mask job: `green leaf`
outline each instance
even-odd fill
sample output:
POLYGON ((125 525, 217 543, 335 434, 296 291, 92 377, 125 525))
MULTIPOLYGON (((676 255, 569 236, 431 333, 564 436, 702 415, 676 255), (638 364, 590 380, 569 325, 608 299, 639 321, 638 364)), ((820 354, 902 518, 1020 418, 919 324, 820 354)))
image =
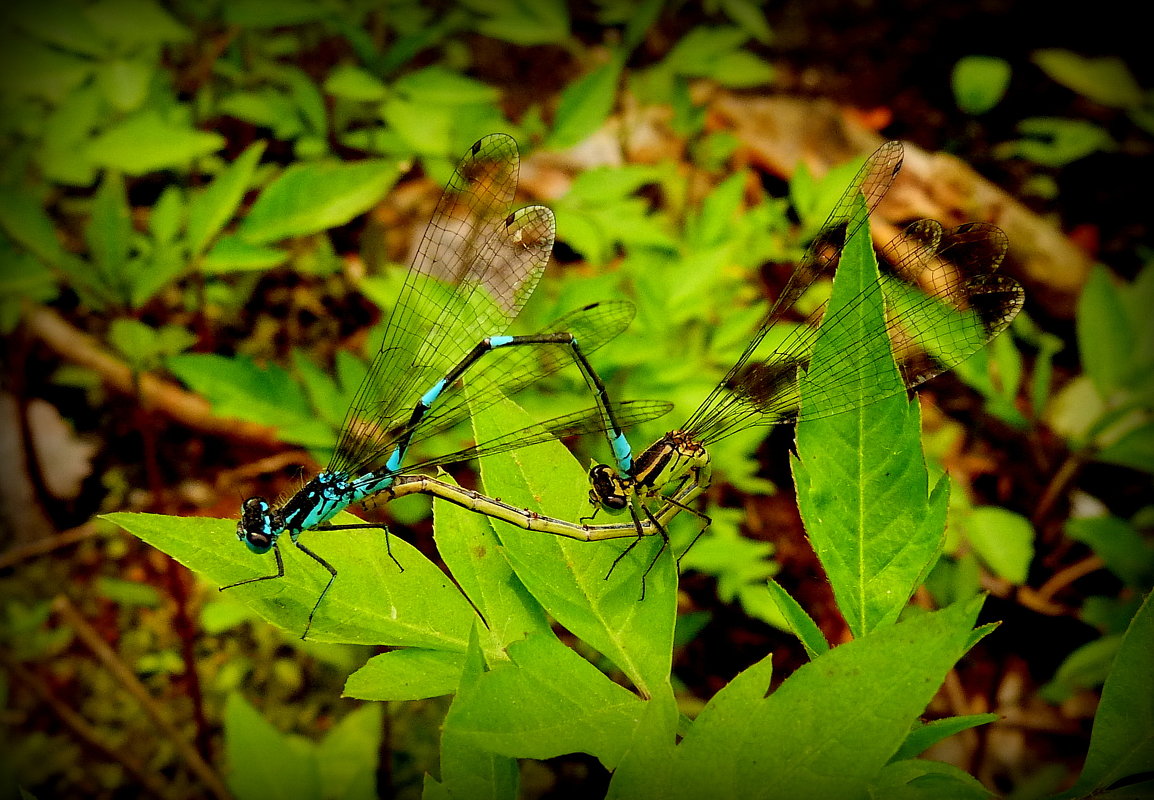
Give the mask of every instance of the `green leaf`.
POLYGON ((513 664, 498 666, 481 676, 467 692, 463 687, 458 694, 445 727, 456 739, 507 757, 549 758, 573 752, 589 752, 611 769, 622 757, 644 704, 636 696, 614 682, 551 635, 534 635, 507 648, 513 664))
POLYGON ((676 74, 691 76, 712 77, 714 66, 719 60, 735 51, 749 38, 749 34, 739 28, 730 26, 713 27, 699 26, 693 28, 673 46, 662 65, 676 74))
POLYGON ((465 659, 464 653, 416 648, 403 648, 376 656, 347 679, 344 689, 343 696, 366 700, 383 701, 404 701, 425 699, 454 693, 460 681, 465 659))
POLYGON ((258 141, 249 146, 232 164, 218 174, 207 188, 192 197, 189 204, 189 218, 187 234, 188 246, 193 259, 198 257, 235 214, 249 186, 266 145, 265 141, 258 141))
POLYGON ((373 207, 389 190, 398 176, 397 165, 389 161, 372 160, 349 164, 330 163, 294 164, 262 192, 241 225, 239 235, 250 243, 263 244, 285 238, 310 234, 344 224, 373 207))
POLYGON ((469 723, 465 709, 483 677, 483 659, 475 625, 470 638, 457 698, 450 708, 442 728, 441 745, 441 773, 444 784, 452 797, 503 800, 513 800, 518 794, 519 769, 515 759, 497 754, 487 741, 479 741, 468 732, 469 723))
POLYGON ((276 73, 276 78, 285 85, 293 105, 302 120, 307 123, 308 131, 320 137, 326 136, 328 129, 328 116, 324 98, 320 90, 309 74, 297 67, 283 67, 276 73))
POLYGON ((745 673, 730 684, 742 694, 727 705, 726 717, 699 731, 695 722, 676 751, 667 798, 724 797, 765 798, 794 797, 864 797, 867 785, 878 778, 959 657, 968 649, 981 599, 912 618, 838 647, 801 667, 766 698, 768 680, 766 660, 755 666, 757 680, 745 681, 745 673))
POLYGON ((224 717, 224 755, 228 768, 226 774, 227 783, 238 800, 256 800, 260 798, 320 798, 322 785, 319 765, 312 746, 295 737, 286 736, 269 723, 236 692, 226 699, 224 717))
POLYGON ((232 116, 259 126, 271 128, 276 139, 292 140, 302 135, 305 129, 299 110, 293 103, 291 98, 281 89, 269 86, 257 91, 233 92, 225 96, 218 105, 218 113, 232 116))
POLYGON ((393 85, 394 90, 405 95, 411 100, 418 103, 446 105, 492 104, 499 99, 500 93, 495 87, 452 71, 440 66, 433 65, 402 76, 393 85))
POLYGON ((1076 319, 1078 345, 1084 371, 1092 378, 1103 397, 1109 397, 1122 386, 1131 367, 1129 358, 1133 350, 1131 344, 1135 339, 1136 332, 1130 324, 1121 292, 1112 282, 1109 272, 1099 264, 1091 272, 1077 304, 1076 319))
POLYGON ((324 447, 331 445, 331 429, 315 416, 296 384, 284 369, 274 366, 261 368, 245 357, 228 358, 213 354, 182 354, 166 359, 166 366, 186 384, 209 399, 217 415, 267 424, 272 420, 285 440, 312 446, 324 447))
POLYGON ((133 230, 124 182, 120 173, 108 172, 105 176, 93 200, 91 215, 85 231, 85 238, 94 263, 106 282, 122 291, 129 287, 131 280, 128 259, 133 230))
POLYGON ((332 12, 328 6, 308 0, 280 0, 272 5, 264 0, 233 0, 222 7, 224 20, 227 24, 247 28, 266 28, 295 26, 326 19, 332 12))
POLYGON ((1077 648, 1062 662, 1052 680, 1039 691, 1041 698, 1056 704, 1065 702, 1076 692, 1095 688, 1103 684, 1109 675, 1122 641, 1122 635, 1109 635, 1089 642, 1077 648))
MULTIPOLYGON (((445 106, 427 106, 420 102, 397 95, 389 97, 382 106, 381 115, 393 133, 400 137, 411 151, 421 155, 441 157, 453 149, 453 110, 445 106)), ((446 163, 445 179, 452 165, 446 163)))
POLYGON ((474 1, 462 3, 483 13, 482 19, 477 23, 477 29, 481 34, 522 46, 565 43, 569 36, 569 14, 564 0, 539 0, 535 3, 528 0, 504 0, 500 2, 478 2, 474 1))
POLYGON ((434 536, 438 551, 456 581, 486 622, 488 633, 498 647, 504 647, 531 634, 549 634, 549 621, 539 605, 515 576, 496 533, 494 520, 437 498, 434 502, 434 536))
POLYGON ((917 757, 935 744, 959 733, 979 726, 998 722, 1000 718, 998 714, 988 713, 943 718, 924 723, 917 722, 892 760, 893 762, 917 757))
POLYGON ((748 174, 744 171, 737 171, 715 187, 702 203, 699 213, 692 218, 686 236, 687 243, 696 248, 713 247, 723 245, 732 240, 733 229, 743 210, 743 200, 748 174))
POLYGON ((910 759, 892 762, 885 767, 870 787, 870 797, 879 800, 949 800, 987 800, 996 796, 984 787, 980 781, 954 765, 924 759, 910 759))
POLYGON ((334 431, 334 438, 342 424, 347 410, 354 400, 354 395, 340 389, 336 380, 327 372, 319 367, 304 351, 295 348, 292 352, 292 363, 294 371, 302 383, 311 407, 334 431))
POLYGON ((1006 155, 1023 157, 1044 166, 1061 167, 1099 151, 1109 152, 1116 149, 1117 145, 1107 131, 1099 126, 1085 120, 1035 117, 1024 120, 1017 126, 1028 138, 1008 143, 1004 151, 1006 155))
POLYGON ((1116 57, 1088 58, 1066 50, 1056 49, 1045 49, 1034 52, 1032 60, 1055 81, 1090 99, 1107 106, 1132 109, 1144 105, 1144 94, 1142 89, 1122 60, 1116 57))
POLYGON ((1104 446, 1094 454, 1094 459, 1101 462, 1117 464, 1150 473, 1154 473, 1154 421, 1131 429, 1116 440, 1104 446))
POLYGON ((762 59, 744 50, 737 50, 720 55, 710 64, 707 75, 723 86, 736 89, 744 89, 766 86, 772 82, 775 74, 773 67, 762 59))
POLYGON ((57 237, 55 226, 37 198, 13 186, 0 186, 0 228, 16 243, 48 265, 56 266, 63 260, 64 252, 57 237))
POLYGON ((1133 589, 1140 591, 1154 583, 1154 547, 1130 523, 1116 517, 1104 516, 1103 517, 1070 519, 1066 524, 1066 532, 1068 536, 1089 546, 1105 563, 1107 568, 1133 589))
POLYGON ((149 228, 156 243, 163 246, 173 244, 180 232, 183 222, 185 209, 182 191, 177 186, 169 186, 164 190, 156 203, 151 210, 148 221, 149 228))
POLYGON ((984 563, 999 577, 1003 578, 1018 586, 1026 584, 1030 564, 1033 559, 1035 532, 1028 520, 1020 515, 998 507, 984 506, 973 509, 962 518, 968 540, 984 563))
MULTIPOLYGON (((863 224, 848 242, 841 257, 825 319, 836 321, 837 328, 824 329, 814 348, 810 365, 801 383, 801 405, 803 417, 808 403, 832 391, 820 388, 824 374, 837 381, 837 392, 851 412, 800 422, 797 427, 797 456, 792 461, 800 511, 808 534, 831 583, 840 608, 856 638, 895 621, 939 555, 942 546, 949 481, 941 480, 932 490, 921 449, 918 405, 907 402, 886 335, 881 293, 868 290, 879 278, 867 225, 863 224), (849 354, 870 367, 854 369, 845 363, 849 354)), ((859 199, 856 215, 865 216, 864 200, 859 199)))
POLYGON ((549 140, 549 147, 556 149, 565 149, 582 141, 595 132, 602 126, 612 110, 617 94, 617 89, 624 63, 620 57, 616 57, 571 83, 562 91, 549 140))
POLYGON ((382 734, 384 730, 384 707, 379 704, 367 704, 350 712, 335 724, 315 749, 325 796, 345 800, 373 800, 380 796, 376 790, 376 773, 381 755, 382 734))
MULTIPOLYGON (((463 652, 476 613, 441 571, 412 546, 397 537, 387 537, 384 529, 370 528, 327 533, 305 532, 301 537, 339 573, 315 614, 309 641, 418 647, 463 652), (388 548, 404 568, 403 573, 389 555, 388 548)), ((236 538, 236 520, 173 517, 147 514, 117 513, 103 516, 219 586, 277 573, 274 558, 250 553, 236 538)), ((286 571, 282 578, 247 584, 229 589, 230 597, 254 609, 263 618, 297 636, 302 635, 309 614, 331 576, 321 566, 298 549, 287 536, 279 543, 286 571)), ((333 519, 333 524, 354 524, 361 521, 344 512, 333 519)))
POLYGON ((622 40, 622 48, 627 58, 644 40, 648 32, 656 23, 659 18, 665 4, 664 0, 645 0, 641 3, 631 2, 626 4, 626 27, 622 40))
POLYGON ((150 83, 156 70, 154 64, 146 60, 113 59, 102 64, 96 71, 97 82, 104 96, 112 107, 122 113, 134 111, 142 105, 147 97, 150 83))
POLYGON ((799 639, 811 660, 828 651, 830 647, 817 625, 796 600, 771 577, 768 581, 769 591, 781 615, 788 622, 790 631, 799 639))
POLYGON ((355 102, 375 102, 384 99, 388 92, 387 87, 373 74, 361 68, 348 64, 340 64, 328 75, 323 84, 324 91, 331 95, 355 102))
POLYGON ((26 32, 32 34, 32 38, 54 46, 60 50, 92 56, 105 55, 108 50, 108 43, 101 38, 84 14, 85 4, 69 0, 59 2, 43 3, 11 3, 5 10, 6 17, 26 32))
POLYGON ((52 107, 65 101, 77 88, 90 79, 93 72, 92 62, 42 45, 24 37, 6 37, 5 46, 0 49, 0 89, 10 96, 36 98, 44 101, 52 107))
POLYGON ((138 370, 150 368, 155 365, 160 357, 178 353, 186 349, 196 342, 196 337, 184 328, 172 325, 156 329, 137 320, 124 318, 113 320, 109 330, 109 343, 138 370))
POLYGON ((95 183, 95 170, 84 154, 85 146, 93 131, 103 122, 106 111, 103 97, 94 85, 88 84, 73 91, 65 101, 50 111, 44 121, 43 137, 40 150, 35 157, 49 179, 69 185, 88 187, 95 183))
POLYGON ((288 250, 261 245, 252 244, 236 236, 225 235, 220 237, 200 262, 201 271, 206 274, 226 274, 236 272, 256 271, 262 272, 286 263, 290 257, 288 250))
POLYGON ((614 769, 606 800, 629 800, 648 797, 660 798, 670 796, 668 766, 674 757, 676 740, 681 720, 672 687, 666 687, 660 694, 645 703, 635 725, 624 756, 614 769))
POLYGON ((96 165, 134 175, 141 175, 167 168, 183 169, 196 159, 224 148, 225 140, 220 134, 206 132, 182 125, 167 122, 154 110, 148 109, 109 128, 88 143, 84 155, 96 165))
POLYGON ((1080 797, 1102 790, 1130 776, 1149 771, 1154 761, 1154 684, 1149 680, 1154 670, 1154 596, 1148 594, 1125 635, 1109 676, 1106 680, 1095 718, 1089 750, 1079 779, 1071 792, 1080 797))
POLYGON ((84 14, 95 30, 111 41, 127 47, 191 41, 193 33, 153 0, 99 0, 85 9, 84 14))
POLYGON ((955 64, 951 77, 951 82, 956 104, 965 113, 973 115, 983 114, 995 107, 1003 98, 1008 87, 1011 76, 1011 67, 1004 59, 988 56, 971 55, 962 58, 955 64))
MULTIPOLYGON (((642 692, 650 695, 669 678, 676 601, 676 574, 667 548, 650 569, 650 565, 662 544, 656 536, 638 543, 626 558, 613 565, 634 539, 606 542, 582 542, 523 530, 500 522, 496 527, 498 537, 519 579, 560 624, 614 662, 642 692), (640 600, 642 575, 648 569, 644 600, 640 600)), ((481 460, 481 474, 486 493, 514 506, 540 508, 551 516, 573 521, 590 514, 587 474, 558 441, 511 453, 494 456, 481 460)), ((533 421, 509 402, 490 407, 483 416, 473 419, 477 441, 487 441, 503 432, 527 427, 533 421)))
POLYGON ((737 24, 740 28, 763 44, 768 44, 772 39, 772 32, 766 18, 761 4, 752 0, 720 0, 719 5, 726 15, 737 24))
POLYGON ((6 236, 0 235, 0 333, 10 334, 21 319, 26 303, 35 304, 51 301, 58 295, 56 276, 44 264, 27 253, 15 250, 6 236))

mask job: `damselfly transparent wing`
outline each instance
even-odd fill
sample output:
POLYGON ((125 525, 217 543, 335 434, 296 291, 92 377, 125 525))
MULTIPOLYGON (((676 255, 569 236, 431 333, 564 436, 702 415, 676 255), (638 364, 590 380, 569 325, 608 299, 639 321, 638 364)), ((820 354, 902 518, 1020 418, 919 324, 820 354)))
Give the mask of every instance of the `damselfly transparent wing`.
POLYGON ((883 249, 881 276, 829 319, 824 319, 824 306, 793 331, 770 355, 746 365, 732 380, 717 406, 719 413, 688 433, 704 445, 752 425, 771 425, 838 415, 900 393, 948 370, 975 353, 1008 327, 1024 303, 1023 288, 1013 279, 997 273, 1008 244, 1002 230, 987 224, 968 224, 946 232, 933 220, 921 220, 909 226, 883 249), (843 322, 856 314, 859 306, 881 300, 886 318, 883 327, 861 329, 843 322), (803 410, 799 380, 809 370, 821 372, 821 380, 807 391, 803 410), (811 360, 818 342, 828 357, 818 363, 811 360), (885 381, 895 359, 901 379, 885 381), (877 346, 882 339, 888 340, 888 347, 877 346))
POLYGON ((870 156, 843 193, 819 232, 812 241, 762 323, 741 355, 725 377, 680 429, 700 433, 705 443, 711 437, 719 438, 747 425, 744 419, 730 419, 736 414, 744 418, 744 410, 732 408, 733 398, 729 388, 737 384, 747 371, 746 367, 772 327, 782 319, 800 297, 819 279, 832 277, 845 243, 865 220, 855 218, 854 212, 859 194, 865 197, 867 213, 874 209, 893 183, 904 159, 904 148, 900 142, 891 141, 884 144, 870 156))
POLYGON ((551 210, 534 206, 509 214, 517 183, 519 156, 513 138, 498 133, 479 140, 459 162, 425 230, 386 326, 383 342, 349 408, 328 470, 353 474, 375 468, 388 454, 418 399, 484 336, 501 334, 530 297, 551 254, 556 229, 551 210))

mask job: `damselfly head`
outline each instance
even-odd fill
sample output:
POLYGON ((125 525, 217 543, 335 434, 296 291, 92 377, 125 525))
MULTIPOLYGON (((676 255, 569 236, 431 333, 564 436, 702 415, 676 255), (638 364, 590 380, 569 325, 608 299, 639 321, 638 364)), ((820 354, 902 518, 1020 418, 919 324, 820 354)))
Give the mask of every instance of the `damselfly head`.
POLYGON ((244 542, 250 551, 259 554, 267 553, 274 545, 280 527, 275 520, 276 513, 272 511, 270 504, 264 498, 254 497, 246 500, 242 505, 242 514, 237 526, 237 535, 239 540, 244 542))
POLYGON ((619 512, 625 509, 629 503, 625 488, 621 479, 612 467, 605 465, 596 465, 589 470, 590 490, 590 502, 595 506, 600 506, 610 513, 619 512))

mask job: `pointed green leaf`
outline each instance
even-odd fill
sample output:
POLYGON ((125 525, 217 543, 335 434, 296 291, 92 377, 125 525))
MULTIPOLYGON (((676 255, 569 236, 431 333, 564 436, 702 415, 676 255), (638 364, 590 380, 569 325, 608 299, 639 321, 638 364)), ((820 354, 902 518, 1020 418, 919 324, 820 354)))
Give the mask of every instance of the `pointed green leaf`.
POLYGON ((624 63, 622 58, 616 57, 567 86, 562 92, 555 117, 553 130, 549 139, 550 148, 565 149, 582 141, 599 129, 604 123, 612 109, 617 95, 617 89, 624 63))
MULTIPOLYGON (((444 574, 412 546, 396 537, 386 538, 385 530, 373 529, 302 533, 302 541, 333 566, 339 575, 316 611, 309 640, 365 644, 406 645, 463 652, 475 612, 444 574), (389 549, 404 569, 403 573, 389 556, 389 549)), ((277 572, 274 556, 250 553, 236 537, 236 520, 168 517, 163 515, 119 513, 105 517, 202 575, 218 587, 277 572)), ((278 543, 285 563, 285 577, 229 588, 230 596, 251 607, 265 619, 298 636, 304 632, 307 618, 330 577, 323 567, 294 546, 287 535, 278 543)), ((333 524, 356 524, 359 520, 346 512, 334 518, 333 524)))
MULTIPOLYGON (((689 732, 677 752, 668 798, 722 797, 765 798, 801 797, 863 798, 868 785, 877 779, 960 656, 968 649, 981 598, 918 616, 835 648, 800 668, 769 696, 758 700, 754 691, 766 686, 764 678, 746 683, 741 675, 735 680, 745 703, 726 703, 732 710, 728 725, 717 725, 705 735, 689 732)), ((764 662, 750 669, 764 672, 768 668, 764 662)))
POLYGON ((573 752, 590 752, 610 768, 620 761, 646 704, 614 682, 550 634, 532 636, 507 648, 514 664, 498 666, 483 675, 467 692, 463 687, 454 701, 451 719, 446 721, 457 739, 508 757, 549 758, 573 752))
POLYGON ((295 164, 261 193, 241 225, 239 235, 251 243, 263 244, 285 238, 310 234, 346 223, 373 207, 388 191, 398 176, 397 166, 393 162, 378 160, 348 164, 330 163, 295 164))
POLYGON ((994 108, 1002 99, 1010 81, 1011 69, 1008 63, 1003 59, 989 56, 971 55, 962 58, 955 64, 951 77, 951 81, 956 103, 963 112, 974 115, 982 114, 994 108))
POLYGON ((189 203, 189 217, 187 233, 188 246, 193 257, 197 257, 235 214, 246 191, 251 183, 253 175, 266 146, 265 141, 258 141, 249 146, 231 165, 217 175, 205 190, 193 196, 189 203))
POLYGON ((256 800, 260 798, 321 798, 321 778, 315 750, 302 740, 283 734, 260 715, 241 695, 234 693, 226 701, 224 719, 224 753, 227 766, 226 779, 237 800, 256 800))
POLYGON ((548 634, 550 630, 549 622, 541 608, 517 578, 505 557, 501 542, 494 530, 494 520, 437 498, 434 502, 434 534, 438 552, 458 583, 485 620, 488 632, 497 646, 503 647, 532 633, 548 634))
POLYGON ((148 109, 109 128, 88 143, 85 154, 94 164, 133 175, 141 175, 167 168, 184 169, 195 159, 217 151, 226 145, 224 136, 165 121, 155 110, 148 109))
POLYGON ((934 744, 958 733, 978 726, 997 722, 1000 718, 998 714, 988 713, 943 718, 924 723, 918 722, 905 740, 901 748, 894 756, 894 761, 917 757, 934 744))
POLYGON ((464 653, 411 647, 396 650, 376 656, 348 678, 343 691, 344 696, 363 700, 386 701, 399 701, 418 700, 451 694, 457 690, 465 661, 464 653))
POLYGON ((998 576, 1020 586, 1026 582, 1030 564, 1033 559, 1035 533, 1033 527, 1025 517, 1002 508, 983 506, 972 510, 963 516, 967 538, 983 562, 998 576))
POLYGON ((798 637, 811 660, 829 649, 829 644, 814 621, 788 592, 771 578, 768 582, 770 594, 780 613, 789 623, 791 632, 798 637))
MULTIPOLYGON (((836 321, 838 328, 826 331, 815 346, 810 367, 802 383, 802 409, 810 392, 820 391, 821 378, 842 363, 838 387, 854 410, 839 415, 801 422, 797 427, 798 456, 792 460, 800 510, 808 534, 831 583, 840 608, 856 638, 896 619, 941 552, 949 482, 942 479, 932 491, 921 448, 918 406, 908 402, 885 334, 881 292, 868 290, 879 278, 867 225, 862 225, 844 248, 825 319, 836 321), (872 367, 858 370, 850 380, 843 365, 848 351, 872 367), (847 341, 871 343, 873 349, 847 346, 847 341), (895 393, 879 402, 868 402, 889 392, 895 393)), ((857 214, 865 215, 864 201, 859 199, 857 214)))
POLYGON ((1070 51, 1058 49, 1043 49, 1034 53, 1033 61, 1054 80, 1083 95, 1104 105, 1120 108, 1137 108, 1145 102, 1143 90, 1122 60, 1118 57, 1086 58, 1070 51))
POLYGON ((94 198, 90 220, 85 232, 85 237, 94 262, 105 276, 121 274, 127 260, 133 231, 123 178, 117 173, 111 172, 106 174, 94 198))
POLYGON ((441 745, 441 772, 443 785, 453 797, 483 800, 516 800, 519 781, 519 769, 515 758, 502 755, 485 740, 472 735, 468 718, 470 708, 480 684, 487 675, 475 625, 469 641, 457 696, 449 710, 442 728, 441 745))
POLYGON ((1071 793, 1079 797, 1098 792, 1133 775, 1150 772, 1154 765, 1154 683, 1149 679, 1154 672, 1154 593, 1147 596, 1127 630, 1109 676, 1104 685, 1093 728, 1089 751, 1079 779, 1071 793))
POLYGON ((206 274, 217 275, 252 271, 263 272, 286 263, 291 255, 286 249, 250 243, 236 236, 223 235, 215 243, 212 248, 203 258, 200 263, 201 271, 206 274))
POLYGON ((55 226, 44 210, 37 198, 12 186, 0 186, 0 227, 12 240, 47 264, 58 265, 63 258, 64 252, 57 237, 55 226))

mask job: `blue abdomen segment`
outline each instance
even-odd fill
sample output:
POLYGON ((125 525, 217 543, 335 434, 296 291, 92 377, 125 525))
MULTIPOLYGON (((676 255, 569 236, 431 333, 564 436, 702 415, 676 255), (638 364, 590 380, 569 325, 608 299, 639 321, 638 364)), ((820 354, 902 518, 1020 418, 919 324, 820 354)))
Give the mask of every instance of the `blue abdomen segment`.
POLYGON ((420 404, 428 408, 434 403, 443 391, 446 386, 446 380, 443 379, 438 382, 420 398, 420 404))
POLYGON ((628 475, 633 465, 632 452, 631 447, 624 433, 620 433, 612 439, 611 443, 618 470, 623 476, 628 475))
POLYGON ((488 338, 489 344, 493 349, 507 345, 513 341, 515 337, 504 335, 500 336, 493 336, 488 338))

